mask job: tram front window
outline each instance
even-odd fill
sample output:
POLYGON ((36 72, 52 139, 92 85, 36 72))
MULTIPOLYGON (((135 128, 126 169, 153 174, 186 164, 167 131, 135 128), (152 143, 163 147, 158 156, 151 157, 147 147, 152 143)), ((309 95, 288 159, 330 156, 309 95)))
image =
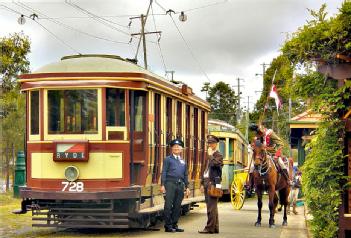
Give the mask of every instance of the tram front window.
POLYGON ((107 88, 106 91, 106 122, 108 126, 125 126, 125 93, 124 89, 107 88))
POLYGON ((90 89, 88 90, 48 90, 48 127, 50 134, 96 134, 98 131, 98 119, 97 111, 98 113, 97 96, 97 90, 90 89))

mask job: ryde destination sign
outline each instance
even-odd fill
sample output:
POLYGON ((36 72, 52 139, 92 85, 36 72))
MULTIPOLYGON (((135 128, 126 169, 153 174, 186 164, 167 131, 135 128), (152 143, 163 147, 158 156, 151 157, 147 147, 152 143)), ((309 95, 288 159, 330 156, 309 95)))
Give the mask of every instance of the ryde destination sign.
POLYGON ((64 142, 66 143, 60 142, 55 142, 54 162, 55 161, 87 161, 88 159, 88 143, 86 142, 68 142, 70 143, 64 142))

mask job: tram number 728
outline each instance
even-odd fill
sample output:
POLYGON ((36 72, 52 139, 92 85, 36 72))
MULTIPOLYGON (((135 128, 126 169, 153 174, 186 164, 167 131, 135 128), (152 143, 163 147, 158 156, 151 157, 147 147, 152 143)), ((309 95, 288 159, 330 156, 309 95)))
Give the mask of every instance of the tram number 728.
POLYGON ((84 183, 82 182, 73 182, 63 181, 62 184, 63 186, 62 191, 77 192, 83 192, 84 190, 84 183))

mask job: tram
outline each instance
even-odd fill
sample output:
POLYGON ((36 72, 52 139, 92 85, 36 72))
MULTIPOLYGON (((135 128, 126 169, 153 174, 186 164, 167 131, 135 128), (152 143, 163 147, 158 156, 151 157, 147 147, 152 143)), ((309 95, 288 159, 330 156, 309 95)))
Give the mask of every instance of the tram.
POLYGON ((248 152, 248 147, 249 143, 242 133, 235 127, 223 121, 219 120, 215 120, 211 119, 208 123, 209 134, 215 135, 220 139, 219 146, 219 150, 223 155, 223 160, 224 164, 222 170, 222 181, 221 183, 224 195, 230 195, 231 191, 231 186, 235 176, 235 172, 239 171, 243 171, 250 163, 249 159, 251 158, 248 152))
POLYGON ((187 84, 176 85, 118 56, 106 55, 73 55, 64 57, 58 62, 46 65, 32 73, 20 75, 21 90, 26 94, 26 186, 20 188, 20 195, 23 199, 21 211, 32 210, 33 226, 42 227, 99 228, 136 228, 152 226, 163 213, 164 198, 160 190, 160 178, 163 160, 169 152, 168 144, 172 139, 181 138, 185 143, 183 156, 188 165, 191 195, 182 202, 182 213, 188 212, 195 203, 204 199, 200 191, 200 175, 203 171, 203 164, 206 154, 207 119, 210 108, 209 104, 195 95, 187 84))

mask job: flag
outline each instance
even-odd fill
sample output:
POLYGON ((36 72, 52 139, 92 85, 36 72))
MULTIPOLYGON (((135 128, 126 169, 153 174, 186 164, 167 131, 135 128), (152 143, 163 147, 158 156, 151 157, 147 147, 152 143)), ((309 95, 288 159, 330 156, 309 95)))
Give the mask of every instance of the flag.
POLYGON ((269 96, 270 97, 275 99, 276 106, 277 108, 277 112, 278 110, 278 109, 282 107, 282 103, 278 95, 278 93, 275 85, 273 83, 269 96))

